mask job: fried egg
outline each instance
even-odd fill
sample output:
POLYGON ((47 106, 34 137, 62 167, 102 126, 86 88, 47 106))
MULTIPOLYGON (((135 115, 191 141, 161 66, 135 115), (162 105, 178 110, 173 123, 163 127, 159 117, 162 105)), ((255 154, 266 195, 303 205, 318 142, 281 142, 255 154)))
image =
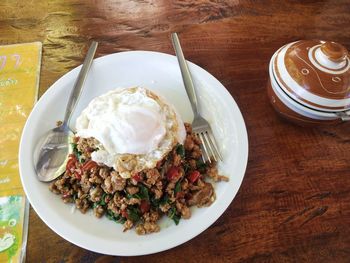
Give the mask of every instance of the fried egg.
POLYGON ((124 178, 128 178, 132 175, 145 169, 154 168, 158 161, 162 160, 174 147, 178 143, 183 144, 186 134, 183 122, 173 106, 169 104, 166 100, 153 92, 147 89, 140 87, 132 87, 115 89, 92 100, 77 119, 76 124, 76 135, 83 138, 94 138, 99 142, 98 149, 91 154, 92 161, 112 167, 124 178))

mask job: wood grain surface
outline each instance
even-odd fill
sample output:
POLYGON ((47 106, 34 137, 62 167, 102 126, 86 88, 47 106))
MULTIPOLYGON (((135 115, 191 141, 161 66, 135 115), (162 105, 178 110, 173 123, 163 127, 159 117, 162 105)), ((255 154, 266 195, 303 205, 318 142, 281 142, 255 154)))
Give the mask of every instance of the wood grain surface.
POLYGON ((128 50, 151 50, 174 54, 170 40, 170 33, 176 31, 180 34, 185 55, 188 59, 204 68, 218 78, 229 91, 239 106, 245 119, 249 137, 249 159, 245 177, 237 196, 227 210, 211 227, 195 238, 182 245, 167 251, 151 255, 138 257, 112 257, 94 253, 78 247, 66 241, 49 229, 31 208, 27 252, 27 262, 232 262, 350 262, 350 126, 346 124, 334 127, 314 128, 302 128, 281 120, 269 104, 266 94, 269 59, 276 49, 289 42, 301 39, 318 39, 338 41, 350 50, 350 1, 336 0, 303 1, 203 0, 188 1, 154 0, 94 0, 67 1, 61 0, 41 0, 25 1, 1 0, 0 5, 0 44, 40 41, 44 44, 40 88, 41 95, 60 77, 81 63, 91 40, 100 41, 97 56, 128 50))

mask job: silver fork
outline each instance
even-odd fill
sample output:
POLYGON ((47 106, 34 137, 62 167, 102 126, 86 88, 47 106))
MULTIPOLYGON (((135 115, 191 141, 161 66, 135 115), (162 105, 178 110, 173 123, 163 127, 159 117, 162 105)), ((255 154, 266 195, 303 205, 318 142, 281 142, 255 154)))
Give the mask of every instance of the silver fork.
POLYGON ((179 39, 176 33, 172 33, 171 36, 176 55, 178 60, 185 88, 189 98, 192 108, 194 115, 194 119, 192 125, 192 129, 194 133, 198 136, 201 141, 202 150, 203 154, 202 157, 204 162, 208 161, 210 164, 214 159, 214 161, 223 160, 223 159, 218 149, 217 143, 213 135, 213 133, 209 123, 199 114, 198 109, 198 102, 195 89, 189 69, 183 54, 179 39))

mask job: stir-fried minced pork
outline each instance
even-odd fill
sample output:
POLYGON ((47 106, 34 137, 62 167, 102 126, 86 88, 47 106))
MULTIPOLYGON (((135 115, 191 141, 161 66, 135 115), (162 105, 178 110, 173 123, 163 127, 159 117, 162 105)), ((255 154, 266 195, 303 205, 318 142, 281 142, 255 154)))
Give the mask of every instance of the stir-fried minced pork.
POLYGON ((65 172, 50 185, 50 190, 54 193, 59 194, 65 203, 73 203, 83 213, 92 208, 96 218, 105 215, 110 219, 123 224, 125 231, 135 227, 136 233, 142 235, 160 231, 157 221, 165 214, 177 224, 181 218, 188 220, 191 216, 190 206, 204 207, 210 205, 215 199, 215 192, 211 183, 206 181, 207 178, 216 181, 228 181, 227 177, 219 175, 215 163, 208 164, 202 162, 201 142, 192 132, 191 125, 185 124, 187 134, 184 145, 179 144, 153 168, 134 174, 130 179, 124 179, 112 168, 98 164, 91 160, 91 154, 99 145, 98 141, 93 138, 86 139, 75 137, 73 145, 74 153, 69 156, 65 172))

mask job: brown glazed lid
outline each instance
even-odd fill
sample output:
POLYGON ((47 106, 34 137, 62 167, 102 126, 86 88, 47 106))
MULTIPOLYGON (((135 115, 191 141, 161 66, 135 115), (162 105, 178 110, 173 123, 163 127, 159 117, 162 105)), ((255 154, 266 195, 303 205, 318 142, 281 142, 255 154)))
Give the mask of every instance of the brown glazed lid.
POLYGON ((297 102, 315 110, 330 112, 344 111, 350 109, 350 63, 348 51, 345 47, 338 43, 332 42, 313 40, 303 40, 288 44, 278 50, 272 64, 274 76, 279 85, 288 96, 297 102))

